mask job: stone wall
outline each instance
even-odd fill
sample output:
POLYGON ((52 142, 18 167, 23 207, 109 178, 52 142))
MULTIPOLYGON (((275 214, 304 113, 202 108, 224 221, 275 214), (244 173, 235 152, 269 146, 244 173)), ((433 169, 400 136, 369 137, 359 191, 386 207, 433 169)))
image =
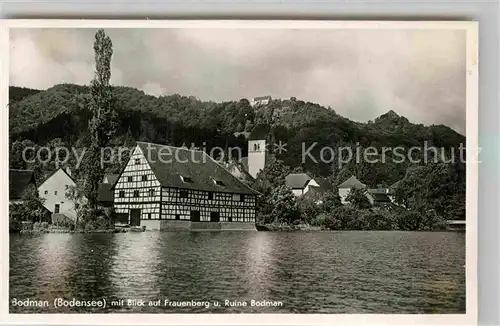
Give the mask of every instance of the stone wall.
POLYGON ((230 231, 256 231, 255 223, 251 222, 194 222, 182 220, 141 220, 141 226, 146 226, 146 231, 215 231, 219 231, 223 230, 230 231))

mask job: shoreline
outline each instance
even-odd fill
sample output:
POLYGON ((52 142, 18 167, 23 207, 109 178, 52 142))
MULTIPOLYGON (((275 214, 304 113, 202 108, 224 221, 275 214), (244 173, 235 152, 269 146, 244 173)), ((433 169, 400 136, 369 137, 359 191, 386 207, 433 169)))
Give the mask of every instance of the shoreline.
MULTIPOLYGON (((433 230, 412 230, 414 231, 392 229, 384 230, 376 230, 378 229, 367 230, 345 229, 333 230, 315 226, 299 225, 296 226, 292 225, 274 225, 271 224, 267 225, 257 225, 257 232, 344 232, 348 231, 363 232, 386 232, 390 231, 403 232, 446 232, 465 233, 466 229, 455 229, 433 230)), ((113 229, 83 230, 55 229, 29 230, 22 230, 19 232, 9 232, 9 235, 13 234, 26 235, 37 235, 54 233, 55 234, 100 234, 107 233, 105 234, 137 232, 176 232, 174 231, 144 230, 132 230, 129 228, 117 228, 113 229)), ((180 232, 203 232, 201 231, 177 231, 180 232)), ((210 230, 213 232, 225 232, 218 230, 210 230)))

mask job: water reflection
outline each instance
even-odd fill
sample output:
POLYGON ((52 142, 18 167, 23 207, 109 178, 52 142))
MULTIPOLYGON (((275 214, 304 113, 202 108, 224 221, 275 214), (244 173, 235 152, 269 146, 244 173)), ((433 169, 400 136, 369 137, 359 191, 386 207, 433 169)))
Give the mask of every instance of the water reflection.
POLYGON ((394 232, 303 232, 297 233, 233 232, 171 233, 146 232, 125 234, 48 234, 34 237, 11 235, 10 240, 10 298, 29 298, 41 300, 50 300, 56 297, 74 298, 81 300, 105 298, 109 301, 130 299, 186 301, 263 300, 283 301, 282 307, 240 307, 234 306, 206 307, 179 307, 123 305, 110 306, 104 311, 98 308, 70 308, 55 311, 51 308, 11 308, 11 312, 127 312, 172 313, 200 312, 247 313, 293 312, 300 313, 459 313, 465 310, 465 235, 460 233, 394 232))

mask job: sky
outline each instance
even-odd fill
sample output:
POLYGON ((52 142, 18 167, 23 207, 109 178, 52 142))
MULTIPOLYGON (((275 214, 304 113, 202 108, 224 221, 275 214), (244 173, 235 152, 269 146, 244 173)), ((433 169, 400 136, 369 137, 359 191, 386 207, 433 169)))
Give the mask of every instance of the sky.
MULTIPOLYGON (((429 124, 444 124, 465 135, 465 113, 466 67, 465 34, 463 30, 348 29, 158 29, 105 29, 113 43, 112 71, 111 84, 134 87, 154 96, 176 94, 194 96, 202 100, 225 101, 269 95, 275 98, 287 98, 291 97, 320 104, 333 109, 339 114, 353 120, 365 122, 392 110, 415 123, 429 124)), ((96 29, 10 29, 10 85, 40 89, 46 89, 61 83, 89 84, 93 76, 94 64, 93 42, 96 29)))

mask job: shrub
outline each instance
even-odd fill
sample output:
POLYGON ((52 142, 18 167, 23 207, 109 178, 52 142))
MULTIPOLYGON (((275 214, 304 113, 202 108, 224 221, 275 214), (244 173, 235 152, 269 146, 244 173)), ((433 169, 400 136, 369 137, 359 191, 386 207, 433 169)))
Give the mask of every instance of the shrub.
POLYGON ((327 222, 327 221, 329 218, 328 214, 324 213, 321 213, 311 220, 311 225, 316 226, 326 226, 327 222))
POLYGON ((321 211, 320 207, 316 203, 314 199, 305 197, 299 197, 297 200, 297 207, 300 213, 300 216, 303 221, 311 224, 315 218, 321 211))

